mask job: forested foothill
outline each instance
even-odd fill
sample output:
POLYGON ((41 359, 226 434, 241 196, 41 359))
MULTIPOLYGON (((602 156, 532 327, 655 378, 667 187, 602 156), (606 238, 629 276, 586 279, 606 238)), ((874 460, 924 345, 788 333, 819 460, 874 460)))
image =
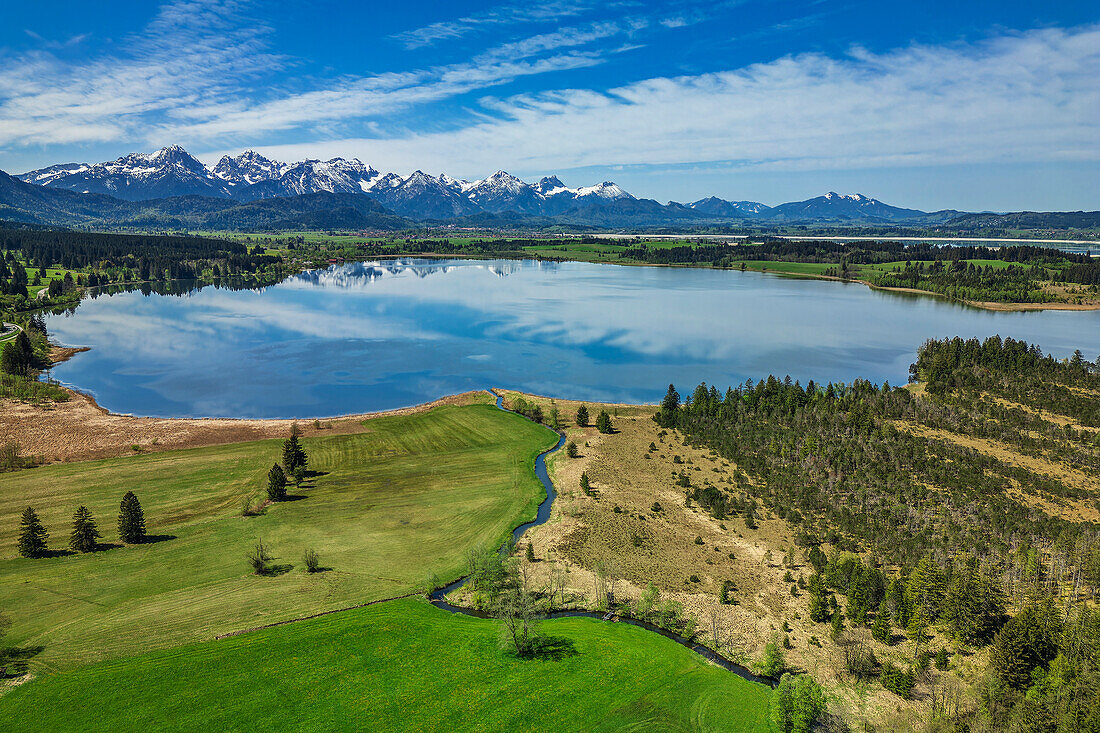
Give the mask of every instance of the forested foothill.
POLYGON ((288 274, 281 259, 256 248, 249 249, 243 244, 223 239, 168 235, 112 234, 29 228, 0 229, 0 311, 14 313, 33 309, 65 307, 77 304, 87 288, 128 285, 154 287, 175 280, 195 280, 213 282, 222 278, 260 280, 260 284, 269 284, 288 274))
POLYGON ((679 431, 689 444, 709 449, 736 465, 735 481, 686 490, 687 500, 720 520, 753 522, 756 502, 796 527, 796 540, 814 570, 807 583, 810 618, 837 639, 846 625, 867 629, 887 649, 899 630, 913 646, 910 666, 879 663, 873 646, 860 642, 846 646, 848 672, 857 680, 877 677, 883 686, 905 698, 928 666, 949 667, 947 648, 934 648, 933 639, 949 640, 953 654, 987 652, 987 672, 972 680, 976 702, 964 705, 944 689, 932 692, 930 726, 941 730, 1100 731, 1100 533, 1100 498, 1095 479, 1100 470, 1100 364, 1079 354, 1059 361, 1027 343, 995 337, 982 341, 957 339, 925 342, 910 369, 915 385, 815 384, 770 377, 721 392, 701 383, 682 404, 673 386, 653 419, 664 429, 679 431))
MULTIPOLYGON (((760 242, 749 241, 733 247, 723 244, 704 244, 658 247, 643 244, 625 249, 621 254, 622 259, 657 264, 682 264, 709 265, 721 268, 768 269, 768 263, 801 263, 824 266, 807 272, 795 270, 796 274, 813 274, 864 281, 877 287, 922 290, 968 301, 1010 303, 1090 302, 1096 300, 1097 286, 1100 282, 1100 262, 1086 254, 1059 251, 1049 247, 1018 245, 995 248, 980 246, 942 246, 924 243, 803 241, 766 239, 760 242)), ((780 272, 785 269, 777 265, 770 268, 780 272)))

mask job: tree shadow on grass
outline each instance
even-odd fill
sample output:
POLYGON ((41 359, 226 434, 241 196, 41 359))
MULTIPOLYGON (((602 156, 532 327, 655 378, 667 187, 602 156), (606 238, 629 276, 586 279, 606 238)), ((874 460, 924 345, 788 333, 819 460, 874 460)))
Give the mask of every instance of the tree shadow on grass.
POLYGON ((572 640, 562 637, 544 636, 535 640, 531 649, 526 656, 529 658, 559 661, 568 657, 576 656, 578 653, 572 640))
POLYGON ((40 645, 24 647, 12 647, 6 650, 6 659, 0 661, 0 679, 7 679, 19 677, 26 674, 29 660, 41 653, 45 648, 40 645))
POLYGON ((139 544, 155 544, 161 542, 178 539, 176 536, 168 534, 158 534, 156 535, 146 535, 139 544))
POLYGON ((47 559, 65 557, 76 554, 71 550, 67 549, 59 549, 57 550, 44 550, 39 556, 40 559, 47 559))
POLYGON ((291 502, 303 500, 308 498, 308 495, 296 494, 287 494, 279 503, 291 502))
POLYGON ((325 476, 329 474, 329 472, 325 471, 306 470, 304 473, 304 478, 316 478, 325 476))
POLYGON ((263 574, 264 576, 271 577, 279 576, 287 573, 294 568, 292 564, 274 564, 269 566, 267 570, 263 574))

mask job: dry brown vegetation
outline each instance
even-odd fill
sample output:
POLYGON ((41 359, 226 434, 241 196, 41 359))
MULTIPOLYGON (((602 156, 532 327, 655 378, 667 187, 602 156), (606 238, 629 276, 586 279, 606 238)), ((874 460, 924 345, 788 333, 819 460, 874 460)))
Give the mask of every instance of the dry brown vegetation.
MULTIPOLYGON (((809 672, 828 688, 835 711, 852 724, 869 723, 879 730, 912 729, 926 719, 930 695, 948 692, 972 703, 974 682, 986 667, 986 651, 954 654, 949 672, 931 671, 915 688, 912 700, 903 700, 874 683, 860 684, 846 672, 844 645, 858 639, 871 646, 879 660, 907 664, 914 654, 913 646, 896 630, 892 647, 871 640, 869 629, 847 629, 838 642, 831 640, 828 625, 810 622, 807 592, 797 583, 814 572, 795 543, 793 526, 761 508, 756 528, 750 529, 741 516, 719 522, 697 507, 687 506, 684 489, 675 484, 680 470, 687 473, 696 487, 706 481, 732 489, 737 466, 707 450, 685 445, 676 431, 663 431, 651 418, 656 408, 588 404, 593 417, 602 408, 612 413, 616 432, 608 436, 572 423, 578 402, 523 395, 525 400, 541 404, 545 414, 554 406, 569 423, 562 428, 578 447, 578 457, 571 459, 561 450, 549 459, 549 472, 559 493, 549 522, 530 531, 519 544, 533 543, 536 561, 528 571, 535 584, 549 585, 551 573, 559 572, 575 598, 594 598, 596 568, 612 577, 615 598, 637 598, 650 582, 676 601, 696 620, 700 640, 745 660, 756 658, 769 638, 788 636, 792 647, 784 651, 791 666, 809 672), (723 581, 733 581, 735 605, 719 603, 723 581), (588 474, 592 491, 588 496, 580 488, 581 472, 588 474), (794 583, 784 580, 788 571, 794 583)), ((937 430, 936 438, 954 441, 1097 493, 1100 480, 1064 465, 1022 454, 998 443, 937 430)), ((1081 500, 1058 505, 1043 498, 1019 497, 1052 514, 1096 515, 1096 509, 1081 500)), ((926 648, 952 647, 944 638, 937 636, 926 648)), ((900 425, 909 430, 928 430, 914 425, 900 425)))
POLYGON ((63 462, 115 457, 139 453, 227 444, 285 436, 295 421, 304 436, 351 434, 369 430, 361 421, 376 414, 408 414, 424 411, 441 404, 463 404, 492 401, 492 396, 485 392, 472 392, 446 397, 431 403, 387 412, 347 416, 316 421, 307 420, 147 418, 112 413, 99 406, 92 397, 72 390, 68 402, 37 405, 10 400, 0 400, 0 434, 4 441, 17 443, 23 455, 35 456, 46 462, 63 462))
MULTIPOLYGON (((836 711, 849 720, 868 720, 885 729, 908 729, 921 715, 922 699, 932 684, 919 685, 912 700, 903 700, 877 685, 856 685, 846 674, 843 647, 829 638, 829 625, 810 622, 806 589, 797 588, 799 578, 807 579, 814 572, 794 543, 793 526, 761 509, 756 529, 749 529, 741 517, 719 522, 698 508, 686 506, 684 490, 674 483, 681 469, 698 485, 706 478, 718 485, 729 485, 737 467, 706 450, 686 446, 674 431, 663 432, 651 418, 655 408, 616 406, 587 403, 593 416, 600 409, 611 411, 617 432, 602 436, 594 427, 578 428, 572 421, 579 402, 523 396, 529 402, 539 402, 547 413, 552 405, 569 418, 564 431, 578 445, 578 457, 570 460, 562 450, 550 457, 548 468, 559 494, 550 521, 528 532, 520 542, 520 550, 532 542, 537 560, 528 571, 535 586, 549 586, 551 572, 559 568, 573 597, 595 598, 595 569, 611 575, 616 598, 637 598, 651 582, 667 597, 676 600, 696 622, 701 641, 747 663, 759 656, 769 638, 788 636, 792 647, 784 651, 791 666, 809 672, 828 688, 836 711), (719 603, 723 581, 734 581, 736 604, 719 603), (585 496, 579 484, 582 471, 589 475, 593 496, 585 496), (795 583, 783 581, 789 571, 795 583)), ((913 649, 901 636, 893 648, 870 641, 869 630, 846 630, 841 643, 860 637, 872 645, 880 661, 910 657, 913 649)), ((970 676, 984 664, 979 657, 956 658, 963 673, 938 674, 936 684, 970 676)))

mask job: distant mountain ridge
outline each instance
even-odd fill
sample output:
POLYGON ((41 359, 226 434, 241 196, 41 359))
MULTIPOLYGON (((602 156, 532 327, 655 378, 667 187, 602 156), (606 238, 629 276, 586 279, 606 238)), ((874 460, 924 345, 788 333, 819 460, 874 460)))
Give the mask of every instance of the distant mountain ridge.
MULTIPOLYGON (((213 216, 223 222, 240 215, 243 226, 254 226, 279 210, 287 215, 280 223, 307 222, 314 228, 354 227, 380 221, 385 229, 403 218, 416 221, 451 221, 458 225, 495 222, 534 226, 561 224, 580 227, 699 227, 747 224, 772 225, 812 223, 927 226, 967 221, 972 226, 991 227, 1011 221, 1000 214, 970 214, 954 210, 928 212, 889 205, 865 195, 829 193, 805 200, 770 206, 752 200, 731 201, 712 196, 685 204, 635 197, 611 181, 571 189, 553 174, 531 184, 502 170, 475 182, 441 174, 437 177, 418 170, 407 176, 382 172, 357 159, 336 158, 283 163, 251 150, 222 158, 209 169, 178 145, 150 153, 133 153, 105 163, 60 163, 0 181, 0 211, 21 212, 24 221, 62 223, 138 221, 191 222, 213 216), (13 181, 29 184, 40 193, 72 194, 52 198, 12 187, 13 181), (294 199, 328 193, 306 205, 294 199), (274 200, 284 201, 250 208, 246 204, 274 200), (370 199, 375 208, 358 203, 358 199, 370 199), (325 205, 341 210, 326 214, 325 205), (183 196, 189 202, 170 202, 183 196)), ((1081 218, 1036 214, 1018 221, 1067 222, 1081 218)))
POLYGON ((210 169, 177 145, 151 153, 135 153, 102 164, 62 163, 16 176, 27 183, 77 192, 106 194, 132 202, 179 196, 197 195, 246 202, 272 198, 286 198, 320 192, 365 194, 397 214, 420 220, 462 217, 480 213, 556 217, 571 222, 605 226, 740 220, 811 221, 842 221, 861 220, 883 222, 914 220, 929 217, 925 212, 894 207, 862 195, 842 196, 833 192, 810 200, 771 207, 755 201, 728 201, 712 196, 684 205, 636 198, 611 181, 575 188, 568 187, 555 175, 530 184, 502 170, 483 179, 472 181, 453 178, 444 173, 436 177, 418 170, 406 177, 381 172, 359 160, 340 158, 283 163, 249 149, 236 156, 224 156, 210 169))

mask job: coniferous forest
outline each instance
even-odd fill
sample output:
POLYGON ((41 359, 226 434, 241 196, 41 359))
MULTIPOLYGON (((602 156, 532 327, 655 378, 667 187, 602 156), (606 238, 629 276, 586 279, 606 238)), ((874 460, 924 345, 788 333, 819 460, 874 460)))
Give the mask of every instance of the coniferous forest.
MULTIPOLYGON (((654 419, 662 426, 680 430, 689 442, 716 450, 740 469, 729 485, 696 487, 690 497, 719 519, 742 513, 748 523, 760 504, 799 527, 798 537, 816 571, 809 583, 813 621, 835 618, 833 592, 847 597, 846 618, 886 640, 895 625, 917 641, 934 625, 963 648, 990 646, 989 677, 981 685, 983 721, 998 730, 1100 731, 1100 616, 1094 608, 1100 586, 1100 498, 1084 478, 1100 474, 1100 363, 1078 354, 1058 361, 1025 342, 993 337, 983 341, 957 339, 925 342, 910 370, 915 385, 898 387, 858 380, 850 384, 805 384, 771 376, 721 392, 703 383, 680 405, 673 387, 654 419)), ((881 670, 883 685, 906 692, 918 670, 881 670)))

